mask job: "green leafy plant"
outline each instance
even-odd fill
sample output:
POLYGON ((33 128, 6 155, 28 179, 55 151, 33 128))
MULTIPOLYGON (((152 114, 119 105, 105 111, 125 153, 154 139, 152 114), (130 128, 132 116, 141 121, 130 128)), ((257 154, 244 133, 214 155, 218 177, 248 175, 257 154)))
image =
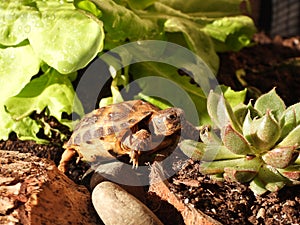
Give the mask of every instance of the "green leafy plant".
MULTIPOLYGON (((202 58, 214 73, 218 70, 219 59, 215 51, 233 50, 237 51, 242 48, 251 44, 251 37, 256 30, 253 21, 248 17, 242 15, 240 8, 241 0, 223 0, 210 4, 206 2, 195 0, 187 1, 177 0, 128 0, 124 1, 100 0, 9 0, 0 2, 0 82, 1 86, 0 115, 1 124, 0 131, 0 139, 6 140, 11 132, 15 132, 20 139, 30 139, 39 142, 45 142, 35 135, 46 125, 41 121, 36 121, 29 117, 31 113, 46 110, 48 116, 54 116, 59 122, 69 126, 72 130, 71 121, 63 120, 62 113, 70 114, 73 107, 81 116, 84 112, 77 99, 71 83, 79 70, 86 67, 97 55, 102 55, 103 49, 109 50, 128 42, 151 39, 172 42, 187 48, 202 58), (49 94, 54 88, 64 94, 49 94), (70 96, 74 96, 75 101, 71 100, 70 96)), ((168 65, 140 63, 113 74, 114 80, 111 85, 112 97, 108 99, 104 99, 103 104, 116 102, 119 95, 118 85, 127 86, 129 74, 133 74, 132 79, 137 79, 141 76, 145 77, 155 72, 157 76, 161 76, 174 81, 188 91, 198 108, 199 114, 203 115, 203 122, 209 120, 206 110, 206 97, 200 88, 189 83, 189 78, 185 76, 179 76, 176 70, 168 65)), ((162 101, 153 98, 143 91, 138 94, 158 105, 163 105, 162 101)), ((120 55, 120 64, 129 59, 120 55)), ((182 65, 193 66, 183 59, 182 65)), ((197 74, 194 79, 201 79, 197 74)))
MULTIPOLYGON (((74 99, 78 109, 76 113, 83 115, 83 111, 76 97, 71 81, 79 69, 85 67, 103 48, 104 31, 102 23, 83 12, 77 11, 72 2, 51 0, 45 1, 19 0, 0 1, 0 82, 1 86, 0 115, 1 124, 0 131, 0 139, 6 140, 11 132, 15 132, 20 139, 30 139, 39 142, 46 142, 36 135, 46 125, 41 121, 34 120, 29 116, 33 112, 40 112, 47 108, 47 116, 53 116, 60 122, 71 127, 71 121, 67 121, 62 118, 62 113, 72 114, 74 99)), ((45 130, 45 135, 51 135, 45 130)))
POLYGON ((212 176, 212 178, 237 182, 250 182, 250 187, 255 194, 259 195, 269 191, 278 191, 286 185, 295 185, 300 184, 300 159, 299 155, 300 145, 300 102, 287 108, 282 100, 276 93, 275 88, 268 93, 261 96, 257 99, 254 106, 251 101, 248 105, 240 104, 232 108, 222 95, 212 91, 208 97, 207 109, 217 129, 213 129, 209 126, 203 126, 200 132, 200 136, 203 142, 198 142, 187 140, 181 143, 182 150, 188 155, 197 160, 202 160, 201 167, 201 172, 212 176))
MULTIPOLYGON (((136 0, 119 1, 111 0, 76 0, 75 5, 79 8, 91 12, 95 15, 100 15, 98 18, 103 22, 106 33, 104 49, 112 49, 129 41, 148 40, 162 40, 174 43, 187 48, 193 52, 203 60, 211 71, 201 71, 201 67, 194 63, 195 59, 186 57, 182 57, 181 52, 173 51, 173 63, 177 56, 181 59, 177 66, 188 71, 193 72, 186 76, 179 76, 178 69, 167 64, 159 63, 154 61, 148 62, 143 62, 131 65, 124 70, 112 75, 114 79, 111 88, 112 92, 112 96, 107 99, 102 100, 101 105, 118 102, 122 99, 119 91, 118 86, 125 86, 129 84, 131 80, 129 77, 135 80, 149 76, 156 76, 165 78, 177 84, 188 93, 197 109, 199 116, 199 124, 209 123, 210 119, 207 113, 206 106, 206 102, 207 98, 205 92, 195 84, 191 83, 191 78, 199 84, 199 81, 205 82, 209 85, 210 80, 217 73, 219 66, 219 59, 216 52, 229 50, 237 51, 246 46, 251 45, 251 37, 255 33, 256 29, 251 18, 243 15, 240 8, 241 0, 224 0, 220 1, 210 0, 208 2, 193 0, 187 2, 180 0, 146 0, 142 1, 136 0), (198 73, 194 74, 195 68, 198 68, 198 73)), ((159 106, 163 105, 162 101, 154 97, 147 90, 151 90, 151 83, 144 83, 140 85, 141 91, 138 96, 159 106)), ((130 57, 128 54, 119 54, 120 64, 127 62, 130 57)), ((151 54, 151 49, 154 52, 161 52, 162 57, 165 57, 164 53, 164 49, 153 49, 149 48, 150 50, 143 53, 147 54, 151 54)), ((159 90, 159 87, 154 87, 158 92, 164 90, 159 90)), ((172 57, 166 59, 172 62, 172 57)), ((109 61, 107 63, 112 66, 109 61)))

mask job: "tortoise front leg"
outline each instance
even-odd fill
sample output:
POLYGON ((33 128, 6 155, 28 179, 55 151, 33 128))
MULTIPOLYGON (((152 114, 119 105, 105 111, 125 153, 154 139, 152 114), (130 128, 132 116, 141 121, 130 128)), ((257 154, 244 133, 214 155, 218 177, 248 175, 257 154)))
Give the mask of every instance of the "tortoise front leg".
POLYGON ((141 153, 141 151, 145 151, 150 150, 149 148, 152 138, 151 140, 151 135, 147 130, 143 129, 141 129, 135 133, 128 135, 123 141, 122 146, 123 146, 128 149, 130 149, 130 152, 128 153, 130 158, 130 162, 134 163, 133 164, 133 168, 137 168, 138 166, 138 158, 141 153))
POLYGON ((67 148, 63 153, 59 164, 58 169, 64 173, 65 173, 67 169, 67 165, 70 160, 75 156, 76 152, 77 151, 71 148, 67 148))

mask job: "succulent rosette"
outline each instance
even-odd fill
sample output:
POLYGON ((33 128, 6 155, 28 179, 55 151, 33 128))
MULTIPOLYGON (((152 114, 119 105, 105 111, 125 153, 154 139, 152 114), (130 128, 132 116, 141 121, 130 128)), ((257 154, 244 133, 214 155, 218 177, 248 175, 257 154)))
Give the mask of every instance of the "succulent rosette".
POLYGON ((217 179, 245 183, 250 181, 250 187, 256 195, 260 195, 268 191, 278 191, 286 185, 295 185, 300 184, 300 159, 299 155, 300 135, 300 103, 287 107, 274 89, 269 92, 261 96, 256 100, 254 106, 250 100, 248 105, 242 104, 232 107, 226 100, 223 95, 212 91, 208 97, 207 108, 214 125, 201 126, 200 135, 202 142, 197 142, 190 140, 183 141, 180 146, 184 153, 196 160, 201 160, 200 172, 209 175, 213 178, 217 179))

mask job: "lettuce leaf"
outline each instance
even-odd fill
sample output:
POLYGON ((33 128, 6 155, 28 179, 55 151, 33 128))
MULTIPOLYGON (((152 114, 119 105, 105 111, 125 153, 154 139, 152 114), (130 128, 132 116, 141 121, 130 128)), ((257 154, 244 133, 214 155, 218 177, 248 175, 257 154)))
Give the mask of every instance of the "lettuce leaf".
POLYGON ((102 13, 100 19, 104 24, 104 28, 106 32, 105 48, 110 49, 123 44, 129 41, 145 40, 149 39, 164 40, 170 41, 187 47, 202 58, 216 75, 219 65, 219 59, 216 52, 232 50, 237 51, 242 48, 250 45, 252 36, 257 31, 253 22, 248 16, 241 16, 241 0, 227 0, 217 1, 215 0, 201 1, 192 0, 188 2, 180 0, 164 0, 156 1, 150 0, 141 2, 133 0, 124 1, 102 0, 91 0, 98 8, 102 13), (185 40, 178 39, 178 33, 182 34, 185 40))
MULTIPOLYGON (((241 14, 241 3, 246 2, 243 0, 209 0, 205 1, 193 0, 186 1, 178 0, 159 0, 159 3, 160 2, 184 13, 189 14, 194 16, 209 17, 213 18, 220 17, 239 15, 241 14)), ((249 12, 249 3, 247 3, 248 8, 247 9, 249 12)))
POLYGON ((4 134, 13 131, 17 134, 20 139, 29 139, 41 143, 46 141, 35 136, 42 127, 46 135, 52 135, 47 131, 49 125, 45 125, 43 121, 34 121, 29 117, 33 112, 40 113, 46 109, 46 116, 54 116, 60 123, 73 129, 73 122, 63 118, 63 113, 71 114, 74 113, 80 116, 84 114, 82 106, 74 91, 72 84, 67 75, 62 75, 55 70, 50 68, 48 71, 39 77, 32 80, 24 87, 20 93, 7 99, 4 103, 6 111, 0 114, 2 118, 6 118, 6 124, 7 130, 0 129, 0 133, 4 134))
MULTIPOLYGON (((203 59, 211 71, 204 70, 194 61, 183 56, 180 63, 175 57, 178 53, 168 59, 177 63, 174 68, 174 63, 164 65, 156 62, 144 62, 131 65, 134 59, 123 53, 119 53, 119 68, 112 74, 113 80, 111 87, 113 95, 107 102, 118 101, 124 97, 119 94, 126 94, 118 87, 130 85, 129 77, 137 80, 154 75, 174 83, 188 94, 187 99, 191 99, 195 103, 201 123, 210 121, 205 108, 207 90, 202 90, 203 87, 208 87, 212 75, 217 73, 220 64, 216 51, 238 50, 250 44, 252 35, 255 31, 253 21, 245 16, 241 16, 240 4, 245 1, 237 0, 211 0, 203 1, 193 0, 187 1, 177 0, 46 0, 10 0, 0 2, 0 82, 1 86, 0 117, 2 124, 0 128, 0 138, 7 139, 10 132, 15 131, 20 139, 24 138, 41 141, 35 134, 44 126, 40 121, 34 121, 29 117, 32 112, 40 112, 46 109, 50 116, 54 116, 62 123, 72 128, 71 121, 62 120, 62 113, 70 114, 74 112, 81 115, 84 111, 72 87, 71 80, 79 69, 84 68, 99 54, 106 50, 111 50, 118 46, 134 41, 149 40, 161 40, 174 43, 187 48, 203 59), (189 71, 195 71, 195 67, 199 70, 196 74, 178 75, 178 69, 189 71), (202 87, 191 83, 191 79, 202 87)), ((139 86, 142 90, 137 95, 162 106, 168 104, 161 99, 150 96, 150 85, 140 81, 139 86)), ((150 49, 147 54, 153 51, 164 53, 164 48, 156 50, 150 49)))
MULTIPOLYGON (((55 69, 50 69, 38 78, 34 79, 25 86, 20 93, 14 96, 7 99, 5 103, 6 108, 8 112, 9 112, 13 119, 18 120, 22 119, 28 116, 35 111, 39 114, 47 107, 51 115, 55 117, 59 121, 63 124, 62 116, 63 112, 70 114, 75 113, 81 116, 83 115, 83 109, 80 102, 75 93, 72 84, 69 79, 67 75, 63 75, 54 70, 55 69)), ((64 124, 70 126, 70 123, 64 124)))
POLYGON ((246 16, 236 16, 234 17, 226 17, 217 19, 211 23, 206 25, 203 30, 206 33, 211 37, 214 43, 215 49, 217 52, 232 51, 238 51, 244 47, 251 45, 251 39, 252 35, 257 31, 253 23, 252 19, 246 16))
POLYGON ((34 120, 29 117, 27 117, 18 121, 12 119, 10 115, 10 114, 5 111, 4 107, 0 107, 0 114, 2 123, 0 127, 0 139, 2 140, 6 140, 8 139, 11 132, 15 132, 20 140, 33 140, 37 142, 38 143, 45 143, 46 141, 37 137, 37 134, 42 127, 38 122, 34 120))
POLYGON ((28 38, 31 45, 40 58, 50 66, 54 68, 61 73, 65 74, 73 72, 85 67, 97 54, 103 47, 103 41, 104 37, 102 24, 100 20, 93 19, 79 11, 75 10, 75 7, 71 4, 62 5, 58 3, 56 4, 45 4, 48 2, 37 2, 39 10, 41 14, 40 26, 33 26, 28 38))
POLYGON ((1 85, 0 92, 1 98, 0 102, 16 94, 31 80, 32 76, 38 73, 40 65, 40 60, 34 52, 30 45, 24 45, 24 46, 0 48, 0 87, 1 85))
MULTIPOLYGON (((25 120, 16 121, 12 119, 5 109, 4 104, 5 100, 15 95, 31 80, 32 76, 38 73, 40 65, 40 61, 33 51, 30 45, 23 45, 25 46, 14 47, 0 48, 0 92, 1 97, 0 102, 0 119, 1 123, 0 130, 0 139, 6 140, 11 132, 14 131, 18 133, 20 137, 28 139, 36 139, 36 133, 39 131, 40 127, 37 122, 29 118, 23 119, 25 120)), ((16 109, 19 105, 15 105, 16 109)))
POLYGON ((39 14, 37 10, 34 6, 29 5, 24 2, 11 0, 6 1, 0 1, 0 25, 1 23, 0 30, 0 45, 7 46, 13 46, 17 45, 27 39, 29 34, 31 30, 31 24, 36 24, 39 19, 39 14))
MULTIPOLYGON (((0 132, 0 139, 6 140, 11 132, 15 132, 20 139, 31 139, 39 142, 43 141, 36 136, 42 126, 41 122, 32 120, 29 116, 32 112, 41 112, 44 108, 49 108, 49 116, 55 116, 61 123, 71 127, 72 122, 63 120, 61 116, 62 112, 71 114, 73 110, 73 102, 75 97, 75 93, 68 76, 63 74, 72 74, 81 68, 83 68, 102 50, 104 37, 103 24, 92 15, 76 9, 72 2, 53 0, 44 1, 38 0, 11 0, 0 2, 0 83, 1 87, 0 92, 1 96, 0 105, 0 119, 1 123, 0 132), (44 64, 50 71, 40 77, 31 79, 41 71, 44 64), (50 67, 55 68, 58 72, 54 72, 50 67)), ((82 109, 75 107, 75 113, 82 114, 82 109)))
POLYGON ((78 11, 72 3, 68 2, 51 0, 45 1, 25 1, 20 0, 16 1, 0 2, 0 46, 13 47, 25 41, 29 42, 37 57, 63 74, 71 73, 85 67, 97 54, 103 47, 104 34, 102 22, 92 16, 82 11, 78 11))
POLYGON ((206 34, 206 33, 201 30, 201 26, 194 22, 184 19, 172 18, 165 21, 165 31, 170 33, 168 36, 169 40, 173 35, 175 33, 181 32, 187 45, 187 47, 197 55, 203 59, 213 72, 215 74, 217 73, 219 66, 219 59, 215 50, 213 44, 212 40, 206 34))
POLYGON ((107 48, 112 48, 121 44, 128 40, 132 41, 156 38, 160 35, 160 29, 158 25, 155 20, 148 19, 146 18, 142 18, 137 14, 133 11, 123 6, 118 4, 112 0, 92 0, 102 13, 101 20, 103 22, 106 33, 105 43, 107 48))

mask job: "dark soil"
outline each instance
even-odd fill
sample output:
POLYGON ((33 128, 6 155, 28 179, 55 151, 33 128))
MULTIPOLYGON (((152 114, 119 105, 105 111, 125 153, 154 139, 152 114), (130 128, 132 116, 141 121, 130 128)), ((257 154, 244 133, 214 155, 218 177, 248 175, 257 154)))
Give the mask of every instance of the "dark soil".
MULTIPOLYGON (((277 193, 268 193, 259 197, 254 195, 246 185, 229 183, 225 182, 223 183, 215 182, 204 176, 198 173, 198 169, 199 163, 189 160, 182 170, 171 180, 170 188, 184 201, 192 204, 207 214, 225 224, 300 224, 300 187, 286 187, 277 193)), ((220 70, 217 78, 220 83, 227 85, 236 90, 240 90, 247 87, 249 91, 248 98, 256 98, 259 94, 268 92, 275 86, 279 95, 283 98, 287 105, 290 105, 300 101, 300 49, 299 38, 293 38, 286 40, 279 38, 272 40, 262 34, 255 35, 256 44, 239 52, 224 53, 220 54, 221 64, 220 70)), ((62 146, 64 142, 60 140, 59 135, 55 135, 49 140, 49 144, 41 145, 31 141, 20 141, 13 134, 9 141, 0 141, 0 149, 11 150, 17 150, 21 152, 30 152, 37 156, 52 159, 57 165, 63 150, 62 146)), ((76 165, 75 161, 70 164, 68 176, 76 182, 80 184, 82 176, 89 166, 83 163, 76 165)), ((59 126, 53 118, 48 118, 50 125, 62 131, 68 138, 71 134, 64 126, 59 126)), ((176 224, 176 221, 172 221, 168 224, 176 224)))
POLYGON ((261 32, 254 37, 255 43, 252 47, 245 48, 238 52, 232 52, 219 54, 221 63, 219 72, 217 79, 220 83, 229 86, 235 90, 241 90, 248 87, 248 99, 254 99, 260 95, 269 91, 275 87, 277 92, 287 105, 291 105, 300 101, 300 36, 284 40, 279 37, 274 38, 274 40, 270 39, 261 32))
POLYGON ((192 204, 195 208, 199 209, 206 214, 219 221, 223 224, 264 224, 268 225, 285 224, 300 224, 300 187, 286 187, 278 192, 268 193, 262 196, 255 196, 247 185, 235 183, 213 181, 206 176, 199 173, 199 167, 200 163, 189 160, 186 164, 170 181, 170 190, 173 192, 186 203, 192 204))

